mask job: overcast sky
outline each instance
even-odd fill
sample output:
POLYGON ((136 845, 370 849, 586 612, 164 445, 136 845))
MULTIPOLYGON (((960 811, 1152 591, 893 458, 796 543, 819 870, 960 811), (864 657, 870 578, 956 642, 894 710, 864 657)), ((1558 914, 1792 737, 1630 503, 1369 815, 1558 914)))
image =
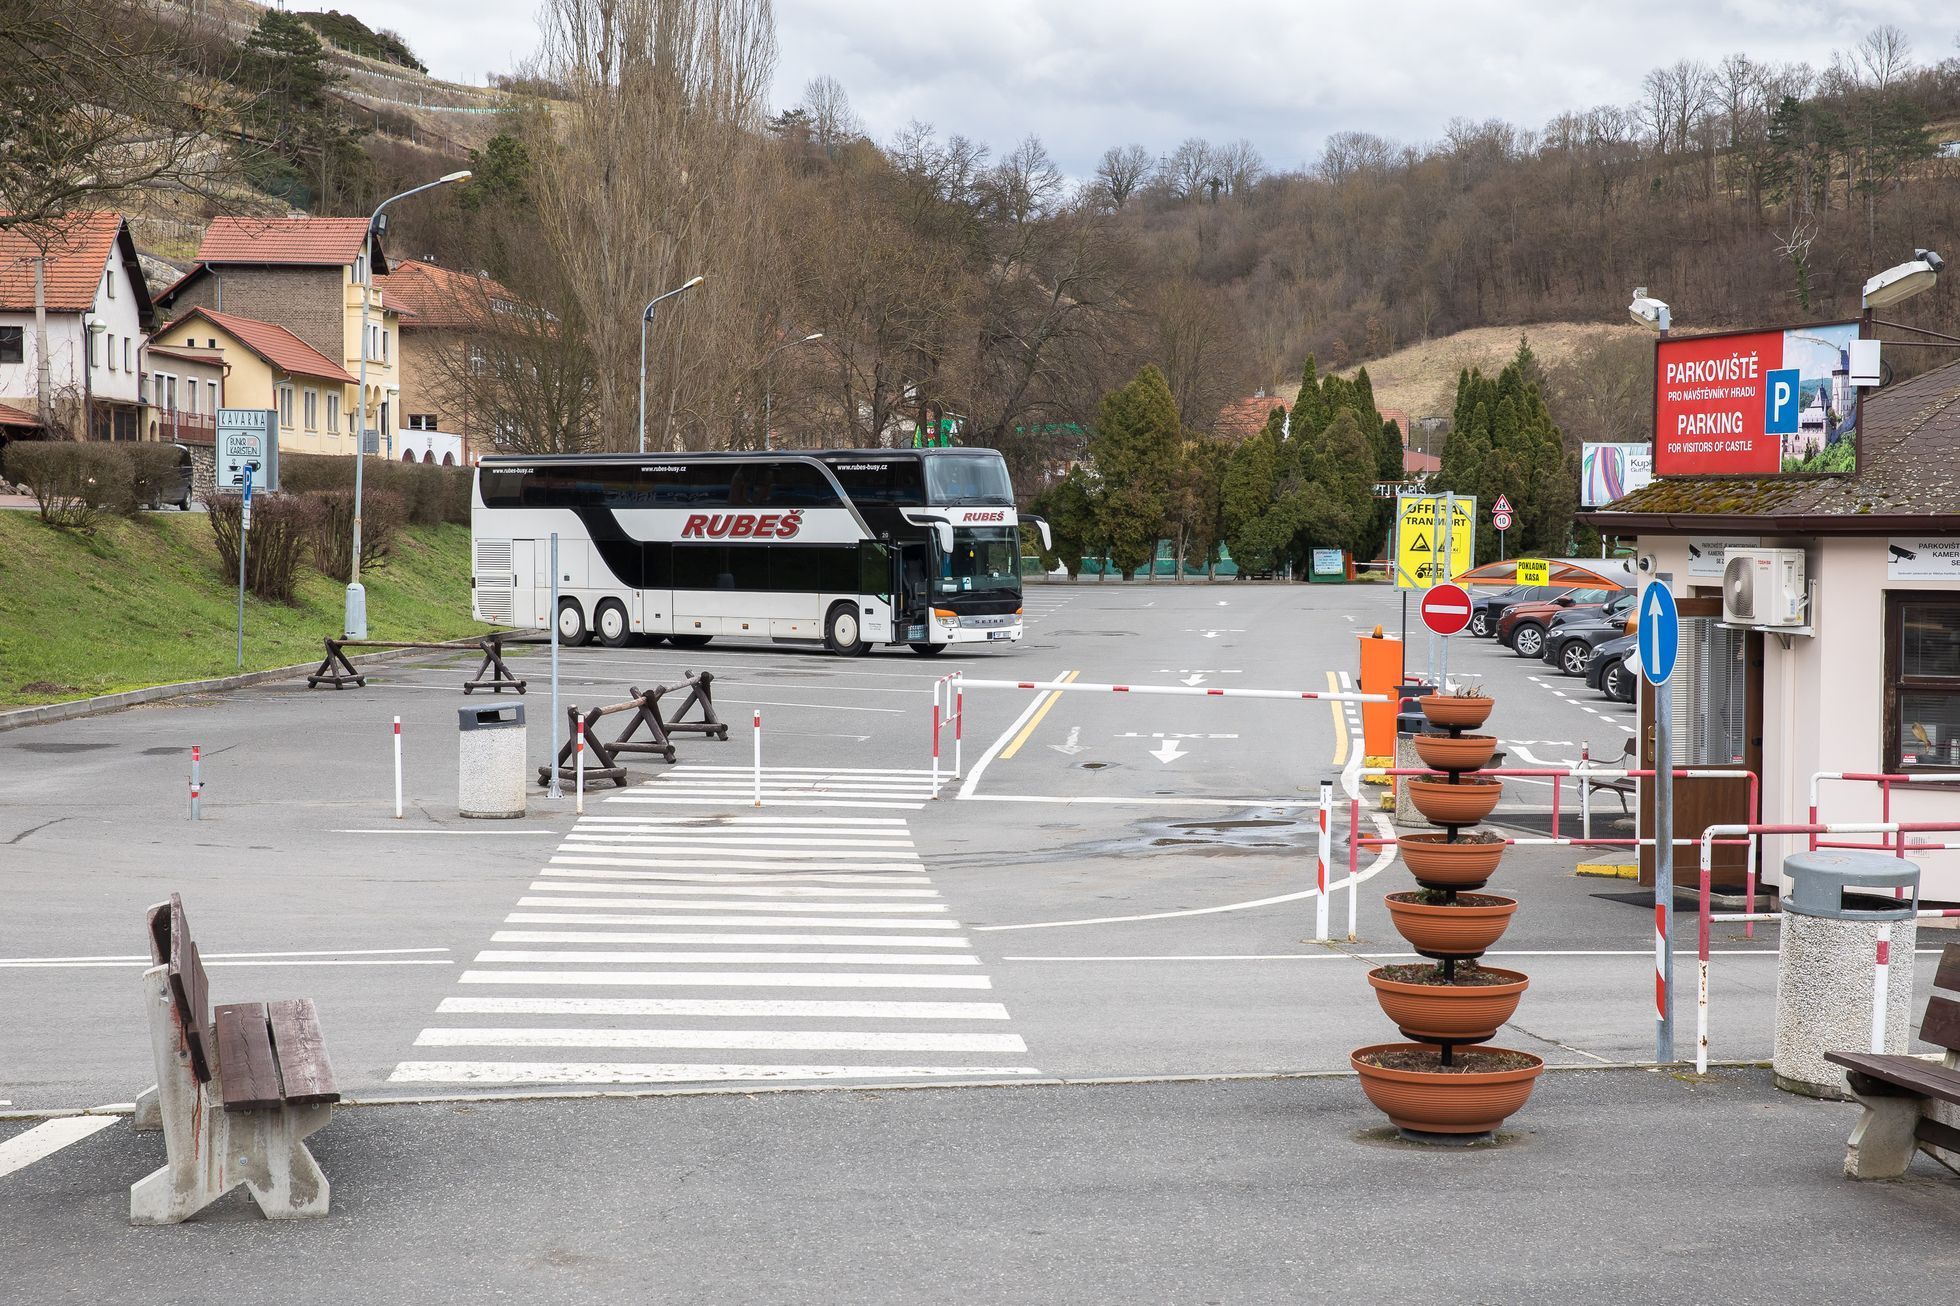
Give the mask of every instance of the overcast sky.
MULTIPOLYGON (((775 107, 794 105, 808 79, 827 72, 845 84, 872 137, 883 141, 913 118, 1001 147, 1036 132, 1070 174, 1085 176, 1106 146, 1135 140, 1161 155, 1187 136, 1252 140, 1273 169, 1295 168, 1315 159, 1327 134, 1362 129, 1403 141, 1434 140, 1452 117, 1500 117, 1534 129, 1563 109, 1634 100, 1646 70, 1687 56, 1712 61, 1739 50, 1759 60, 1802 60, 1821 66, 1881 22, 1896 24, 1911 36, 1920 63, 1953 57, 1960 11, 1923 0, 1379 0, 1338 4, 1304 0, 775 0, 780 48, 775 107)), ((478 84, 530 56, 537 43, 536 0, 332 0, 374 27, 399 30, 437 76, 478 84)))

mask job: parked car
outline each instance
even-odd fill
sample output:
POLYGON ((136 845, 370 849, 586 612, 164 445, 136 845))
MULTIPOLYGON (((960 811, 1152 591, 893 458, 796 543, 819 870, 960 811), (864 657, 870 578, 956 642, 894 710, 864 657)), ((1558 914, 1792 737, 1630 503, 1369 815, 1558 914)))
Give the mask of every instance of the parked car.
POLYGON ((1504 609, 1513 603, 1552 598, 1572 587, 1566 586, 1512 586, 1494 591, 1472 590, 1472 615, 1467 630, 1471 635, 1486 637, 1495 635, 1498 619, 1504 609))
POLYGON ((1637 674, 1631 662, 1637 654, 1637 635, 1624 635, 1597 646, 1585 672, 1587 685, 1600 691, 1605 698, 1625 703, 1634 702, 1637 674))
POLYGON ((1584 674, 1596 648, 1626 633, 1626 622, 1637 599, 1637 592, 1628 590, 1615 595, 1597 610, 1580 606, 1569 608, 1553 616, 1543 638, 1544 660, 1563 674, 1578 676, 1584 674))
POLYGON ((1497 635, 1499 643, 1511 648, 1519 657, 1540 658, 1544 649, 1544 634, 1553 617, 1563 610, 1589 607, 1596 612, 1621 590, 1569 588, 1551 599, 1510 604, 1498 618, 1497 635))
POLYGON ((194 464, 191 450, 185 445, 175 444, 178 457, 175 478, 167 476, 154 487, 152 496, 146 506, 153 510, 159 510, 167 503, 188 512, 194 493, 194 464))

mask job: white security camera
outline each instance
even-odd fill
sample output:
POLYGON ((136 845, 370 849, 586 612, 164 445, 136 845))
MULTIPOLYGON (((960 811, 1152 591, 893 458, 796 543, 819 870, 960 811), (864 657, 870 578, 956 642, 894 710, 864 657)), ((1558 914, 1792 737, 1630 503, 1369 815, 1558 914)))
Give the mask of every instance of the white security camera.
POLYGON ((1645 286, 1634 289, 1632 302, 1628 306, 1629 315, 1635 323, 1653 330, 1665 332, 1671 328, 1671 310, 1669 305, 1663 301, 1649 296, 1645 286))

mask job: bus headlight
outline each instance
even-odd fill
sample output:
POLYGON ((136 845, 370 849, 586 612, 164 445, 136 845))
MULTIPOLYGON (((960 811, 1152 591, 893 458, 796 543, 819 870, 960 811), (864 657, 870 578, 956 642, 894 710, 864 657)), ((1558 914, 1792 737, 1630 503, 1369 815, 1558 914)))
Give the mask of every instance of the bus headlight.
POLYGON ((951 627, 958 626, 958 614, 952 610, 933 608, 933 616, 942 626, 951 627))

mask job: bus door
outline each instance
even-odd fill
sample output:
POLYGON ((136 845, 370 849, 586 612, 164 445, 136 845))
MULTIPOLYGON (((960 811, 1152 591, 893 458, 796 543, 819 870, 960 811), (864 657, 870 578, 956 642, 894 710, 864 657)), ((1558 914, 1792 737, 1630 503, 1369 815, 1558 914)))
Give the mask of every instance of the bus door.
POLYGON ((522 629, 544 628, 546 624, 544 610, 548 605, 549 584, 548 565, 549 541, 520 539, 512 541, 513 626, 522 629))
POLYGON ((895 612, 900 598, 894 589, 896 563, 891 549, 878 541, 861 541, 858 546, 860 615, 861 637, 872 644, 896 642, 896 627, 902 627, 902 622, 895 612))
POLYGON ((932 550, 927 541, 902 543, 894 548, 894 620, 902 628, 898 637, 908 642, 923 642, 929 638, 931 610, 932 550))

